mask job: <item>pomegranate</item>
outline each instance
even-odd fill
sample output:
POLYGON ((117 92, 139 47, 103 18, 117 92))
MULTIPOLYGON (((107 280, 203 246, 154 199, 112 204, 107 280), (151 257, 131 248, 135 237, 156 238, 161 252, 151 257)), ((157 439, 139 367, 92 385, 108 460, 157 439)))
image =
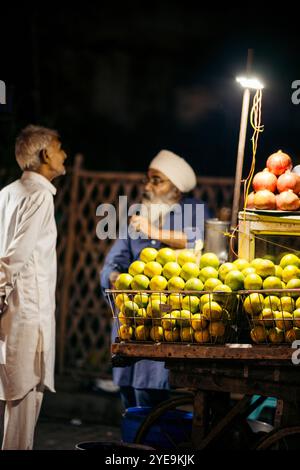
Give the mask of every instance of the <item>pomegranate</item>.
POLYGON ((246 208, 253 209, 255 209, 254 201, 254 197, 255 193, 253 192, 252 192, 248 195, 246 203, 246 208))
POLYGON ((300 200, 298 196, 291 190, 286 190, 288 191, 281 192, 280 194, 276 195, 276 205, 278 210, 290 211, 294 211, 299 210, 300 206, 300 200))
POLYGON ((277 185, 278 192, 283 192, 289 189, 291 189, 294 193, 298 194, 300 191, 300 176, 296 173, 292 172, 288 170, 278 178, 277 185))
POLYGON ((277 183, 277 178, 274 174, 270 172, 268 168, 265 168, 263 171, 256 174, 253 179, 252 185, 255 192, 265 189, 274 192, 276 191, 277 183))
POLYGON ((269 210, 275 209, 276 207, 276 198, 274 194, 271 191, 267 190, 261 190, 257 192, 256 192, 254 196, 254 204, 256 209, 269 210))
POLYGON ((279 176, 285 172, 287 170, 291 170, 292 168, 292 161, 289 155, 280 150, 275 153, 272 154, 268 157, 266 165, 270 172, 277 176, 279 176))

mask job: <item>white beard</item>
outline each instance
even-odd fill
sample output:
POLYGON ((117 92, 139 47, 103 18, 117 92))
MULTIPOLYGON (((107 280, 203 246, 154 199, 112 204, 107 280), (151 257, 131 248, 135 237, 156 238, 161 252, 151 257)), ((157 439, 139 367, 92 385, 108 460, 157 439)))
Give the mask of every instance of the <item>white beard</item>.
POLYGON ((146 198, 143 198, 141 208, 141 216, 146 217, 151 225, 158 227, 163 225, 164 220, 166 216, 171 210, 172 207, 175 203, 174 199, 168 198, 169 197, 163 198, 157 198, 151 197, 150 199, 146 198))

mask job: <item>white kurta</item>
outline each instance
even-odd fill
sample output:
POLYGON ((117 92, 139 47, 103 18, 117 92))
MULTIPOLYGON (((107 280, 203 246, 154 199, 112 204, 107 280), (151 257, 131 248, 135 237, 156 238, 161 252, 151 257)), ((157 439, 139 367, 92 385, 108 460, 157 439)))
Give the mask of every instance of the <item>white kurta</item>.
POLYGON ((56 243, 57 233, 54 212, 53 197, 56 193, 56 188, 44 177, 38 173, 25 171, 20 179, 5 187, 0 193, 0 296, 4 296, 8 307, 0 319, 0 340, 4 341, 4 354, 7 358, 0 365, 0 400, 14 400, 22 398, 39 383, 54 392, 55 326, 55 293, 57 268, 56 263, 56 243))

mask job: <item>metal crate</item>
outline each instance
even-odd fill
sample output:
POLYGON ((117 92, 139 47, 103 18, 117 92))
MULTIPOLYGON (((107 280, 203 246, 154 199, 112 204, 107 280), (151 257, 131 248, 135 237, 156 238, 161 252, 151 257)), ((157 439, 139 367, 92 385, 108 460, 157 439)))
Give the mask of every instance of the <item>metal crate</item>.
POLYGON ((256 344, 268 344, 272 345, 289 344, 296 340, 300 340, 300 289, 272 289, 268 290, 239 291, 244 318, 248 324, 248 336, 251 341, 256 344))
POLYGON ((236 293, 204 291, 156 291, 146 290, 142 291, 124 290, 106 290, 113 317, 117 328, 119 340, 134 342, 155 342, 207 344, 222 344, 236 341, 237 329, 237 311, 238 297, 236 293))

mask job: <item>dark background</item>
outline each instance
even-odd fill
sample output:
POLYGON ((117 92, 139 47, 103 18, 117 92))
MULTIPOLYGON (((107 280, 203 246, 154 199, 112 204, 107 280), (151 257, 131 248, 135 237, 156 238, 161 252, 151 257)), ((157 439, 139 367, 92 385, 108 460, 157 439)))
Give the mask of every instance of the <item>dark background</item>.
MULTIPOLYGON (((6 82, 9 94, 9 109, 0 111, 0 166, 14 166, 14 139, 20 129, 31 122, 58 129, 72 161, 76 152, 84 153, 86 168, 107 171, 143 171, 152 157, 162 148, 170 149, 186 158, 200 175, 234 176, 242 97, 242 90, 234 80, 245 68, 248 47, 254 49, 253 73, 261 77, 267 87, 263 92, 262 119, 265 129, 259 140, 257 168, 263 168, 266 156, 280 148, 292 156, 295 164, 300 164, 300 107, 291 103, 291 83, 300 78, 300 49, 298 12, 289 4, 262 10, 255 4, 246 4, 246 9, 227 7, 220 8, 216 2, 211 8, 204 8, 200 2, 128 2, 61 4, 46 2, 39 7, 2 5, 0 39, 1 50, 0 79, 6 82)), ((251 128, 247 137, 245 173, 249 172, 251 152, 251 128)))

